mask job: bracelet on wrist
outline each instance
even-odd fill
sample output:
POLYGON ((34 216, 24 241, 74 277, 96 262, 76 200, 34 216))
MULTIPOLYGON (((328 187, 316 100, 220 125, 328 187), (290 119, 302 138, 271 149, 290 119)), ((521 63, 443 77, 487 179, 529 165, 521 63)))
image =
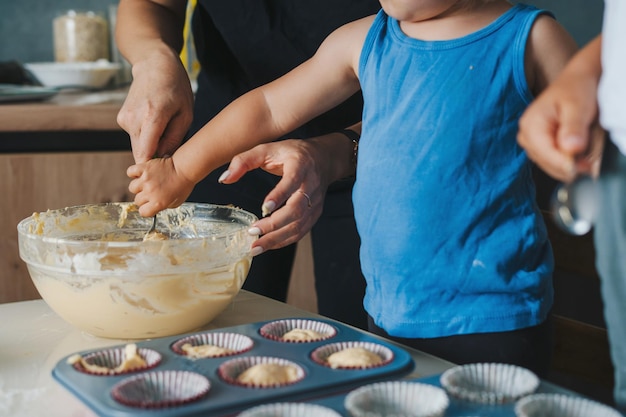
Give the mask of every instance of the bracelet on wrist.
POLYGON ((352 141, 353 145, 353 151, 351 161, 353 166, 356 167, 357 163, 358 153, 358 148, 360 137, 360 135, 356 132, 350 129, 344 129, 339 132, 347 137, 352 141))

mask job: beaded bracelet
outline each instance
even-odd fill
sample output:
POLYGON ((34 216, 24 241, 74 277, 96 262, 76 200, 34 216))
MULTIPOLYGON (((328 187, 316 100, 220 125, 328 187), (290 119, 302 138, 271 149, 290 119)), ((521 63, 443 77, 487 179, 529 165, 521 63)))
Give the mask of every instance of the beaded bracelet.
POLYGON ((350 129, 344 129, 338 132, 348 137, 351 141, 352 141, 353 145, 352 164, 356 167, 358 154, 358 149, 360 137, 360 134, 350 129))

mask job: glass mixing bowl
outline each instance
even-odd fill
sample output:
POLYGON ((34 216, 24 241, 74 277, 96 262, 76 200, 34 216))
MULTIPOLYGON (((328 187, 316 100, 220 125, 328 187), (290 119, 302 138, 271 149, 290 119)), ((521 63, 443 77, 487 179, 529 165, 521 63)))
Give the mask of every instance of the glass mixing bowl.
POLYGON ((250 249, 255 238, 246 232, 257 219, 253 214, 234 207, 207 204, 185 203, 178 208, 163 210, 158 216, 156 238, 144 239, 153 219, 141 217, 132 203, 104 203, 71 207, 34 214, 18 223, 19 252, 40 295, 57 314, 74 326, 96 336, 112 338, 137 339, 167 336, 194 330, 208 323, 225 309, 240 289, 248 273, 252 260, 250 249))

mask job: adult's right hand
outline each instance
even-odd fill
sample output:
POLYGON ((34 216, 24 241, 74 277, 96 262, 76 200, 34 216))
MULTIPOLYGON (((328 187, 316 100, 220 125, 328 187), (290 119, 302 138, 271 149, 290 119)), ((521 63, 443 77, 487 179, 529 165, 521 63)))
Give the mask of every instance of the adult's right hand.
POLYGON ((126 99, 117 117, 117 122, 130 136, 133 154, 136 163, 143 163, 155 156, 160 157, 170 155, 179 147, 191 123, 193 115, 193 94, 187 72, 174 50, 167 48, 152 51, 144 60, 134 63, 132 70, 133 80, 126 99))
POLYGON ((597 175, 604 138, 604 133, 598 122, 597 88, 601 72, 600 61, 601 38, 597 38, 575 56, 547 89, 534 100, 522 116, 519 123, 518 142, 526 151, 530 159, 552 177, 568 183, 581 174, 597 175))

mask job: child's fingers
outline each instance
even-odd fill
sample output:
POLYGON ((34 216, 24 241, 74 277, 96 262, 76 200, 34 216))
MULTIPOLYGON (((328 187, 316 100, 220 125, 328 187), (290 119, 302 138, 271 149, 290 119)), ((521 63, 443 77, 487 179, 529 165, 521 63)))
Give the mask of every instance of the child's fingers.
POLYGON ((143 171, 143 170, 140 166, 136 164, 137 165, 132 165, 128 167, 126 173, 129 178, 138 178, 142 175, 143 171))

